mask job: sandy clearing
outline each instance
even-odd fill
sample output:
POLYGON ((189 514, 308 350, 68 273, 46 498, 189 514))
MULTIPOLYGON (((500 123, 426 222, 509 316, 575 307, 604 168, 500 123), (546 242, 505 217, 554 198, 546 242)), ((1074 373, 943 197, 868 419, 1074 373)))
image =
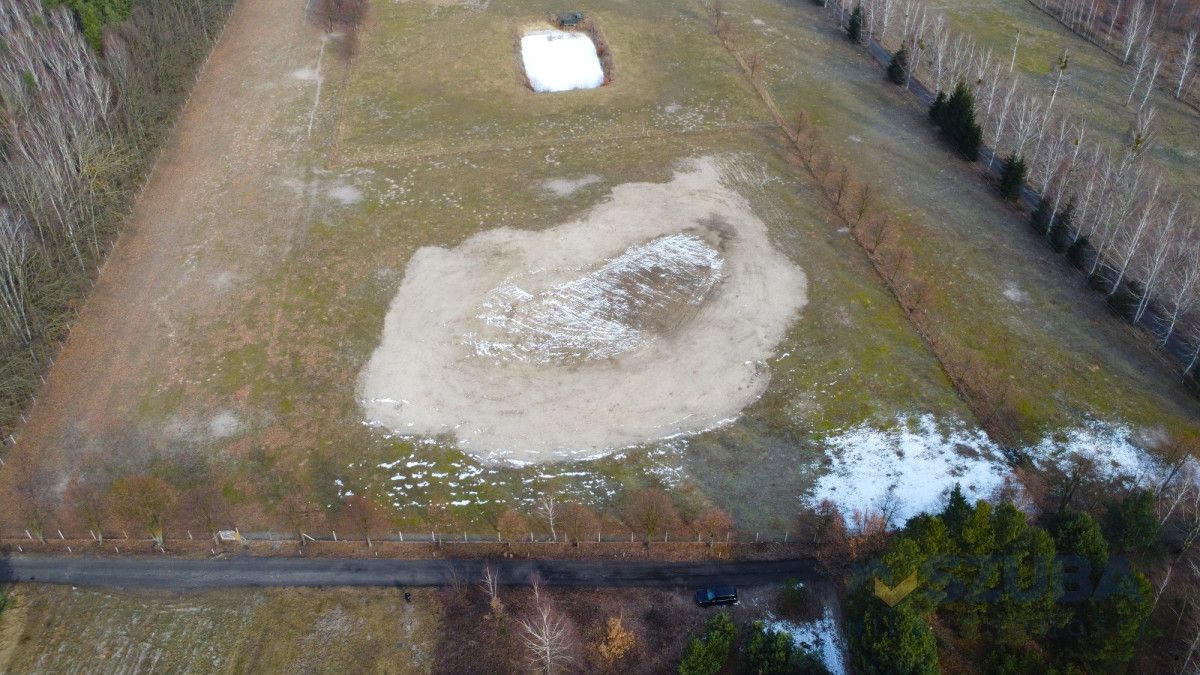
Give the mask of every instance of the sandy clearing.
POLYGON ((381 343, 360 375, 359 390, 367 422, 406 436, 454 435, 460 447, 484 461, 537 462, 602 455, 611 450, 711 428, 735 417, 762 394, 771 376, 766 361, 806 301, 807 283, 803 272, 770 244, 767 229, 740 195, 721 183, 718 165, 708 158, 694 161, 664 184, 634 183, 617 186, 609 199, 578 220, 539 232, 499 228, 477 234, 453 250, 426 246, 415 253, 385 320, 381 343), (481 335, 504 337, 511 344, 534 344, 532 359, 478 350, 481 335), (589 333, 589 327, 600 333, 614 329, 637 338, 594 359, 589 351, 607 338, 589 333), (547 353, 538 350, 538 341, 563 339, 553 331, 565 328, 579 332, 569 337, 583 348, 547 353), (648 265, 642 255, 667 240, 684 246, 685 253, 666 253, 658 266, 648 265), (507 284, 513 306, 499 310, 488 305, 507 284), (544 317, 547 298, 554 307, 549 320, 528 321, 533 316, 544 317))

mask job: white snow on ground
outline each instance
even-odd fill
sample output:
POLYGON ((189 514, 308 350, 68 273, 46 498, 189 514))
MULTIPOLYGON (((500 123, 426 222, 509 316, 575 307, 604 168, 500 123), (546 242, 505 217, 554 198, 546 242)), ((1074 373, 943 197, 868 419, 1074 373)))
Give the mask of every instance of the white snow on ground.
MULTIPOLYGON (((828 498, 848 519, 857 511, 877 511, 886 504, 895 510, 890 526, 899 527, 909 518, 921 512, 935 512, 941 508, 944 496, 958 482, 969 500, 990 498, 1012 473, 1000 449, 980 430, 960 426, 940 430, 933 415, 926 414, 907 420, 898 420, 894 428, 882 430, 865 423, 822 439, 831 461, 828 472, 818 478, 806 502, 813 507, 828 498)), ((1140 439, 1127 424, 1092 420, 1072 429, 1062 430, 1025 449, 1036 464, 1062 463, 1077 455, 1091 460, 1102 478, 1145 482, 1166 471, 1160 459, 1143 449, 1152 439, 1140 439)))
POLYGON ((666 313, 678 320, 679 308, 697 307, 720 281, 724 262, 720 254, 697 235, 680 233, 661 237, 629 248, 594 271, 533 295, 509 280, 491 291, 484 299, 480 321, 501 335, 487 340, 474 333, 464 337, 477 354, 501 361, 511 359, 540 363, 569 359, 594 360, 611 358, 638 347, 654 337, 654 319, 666 313))
POLYGON ((847 645, 838 622, 831 609, 826 607, 821 618, 812 621, 798 623, 769 616, 764 620, 764 627, 772 631, 789 633, 797 646, 801 646, 817 654, 832 675, 843 675, 848 672, 846 664, 847 645))
POLYGON ((1005 298, 1015 303, 1023 303, 1029 301, 1029 296, 1014 283, 1007 284, 1002 292, 1005 298))
POLYGON ((832 464, 829 472, 816 481, 810 502, 815 505, 828 498, 848 517, 856 511, 876 510, 890 499, 895 510, 894 527, 920 512, 938 510, 943 494, 958 482, 969 499, 987 498, 1001 484, 1009 471, 998 449, 981 430, 960 428, 940 431, 933 415, 924 414, 885 431, 865 423, 823 439, 832 464))
POLYGON ((539 92, 557 92, 600 87, 604 81, 604 73, 593 42, 589 36, 583 33, 552 30, 543 30, 529 33, 522 37, 521 44, 522 58, 526 74, 533 89, 539 92))
POLYGON ((558 197, 568 197, 581 189, 600 182, 601 177, 595 174, 591 174, 575 179, 567 179, 563 178, 549 179, 542 181, 541 186, 542 188, 558 197))
POLYGON ((1098 473, 1108 479, 1123 477, 1134 479, 1159 469, 1161 465, 1157 458, 1149 454, 1136 444, 1134 431, 1127 424, 1090 421, 1079 427, 1061 431, 1046 438, 1036 446, 1028 450, 1037 463, 1060 463, 1068 460, 1071 455, 1078 455, 1092 461, 1098 473))

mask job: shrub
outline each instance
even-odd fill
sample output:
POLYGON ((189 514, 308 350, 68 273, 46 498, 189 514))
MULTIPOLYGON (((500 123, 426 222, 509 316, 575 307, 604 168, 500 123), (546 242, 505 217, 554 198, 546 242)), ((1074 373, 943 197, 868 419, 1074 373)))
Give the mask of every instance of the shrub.
POLYGON ((128 18, 132 8, 130 0, 45 0, 44 5, 51 9, 61 5, 67 5, 76 16, 83 33, 87 41, 92 48, 99 52, 102 47, 103 30, 108 24, 122 21, 128 18))
POLYGON ((1066 251, 1070 244, 1070 233, 1073 223, 1074 202, 1070 200, 1055 219, 1048 235, 1052 249, 1057 253, 1061 254, 1066 251))
POLYGON ((637 638, 635 634, 624 626, 620 617, 610 617, 607 621, 604 636, 598 645, 597 649, 604 661, 611 666, 622 660, 637 647, 637 638))
POLYGON ((1088 252, 1090 249, 1090 243, 1087 238, 1082 236, 1069 246, 1066 255, 1069 262, 1077 268, 1082 269, 1087 261, 1088 252))
POLYGON ((748 671, 757 675, 781 675, 785 674, 812 675, 826 674, 829 672, 820 659, 806 649, 796 645, 792 637, 784 632, 766 629, 762 621, 755 621, 746 639, 744 651, 748 671))
POLYGON ((781 615, 785 618, 797 621, 802 621, 815 618, 816 612, 816 604, 807 586, 796 580, 790 580, 784 583, 784 588, 780 591, 777 603, 781 615))
POLYGON ((906 47, 902 47, 894 55, 886 71, 888 80, 894 84, 899 85, 905 84, 909 65, 909 54, 906 47))
MULTIPOLYGON (((1136 314, 1137 308, 1140 303, 1141 291, 1140 285, 1132 281, 1125 281, 1113 292, 1108 295, 1106 303, 1114 313, 1131 322, 1136 314)), ((1098 290, 1111 291, 1111 285, 1106 278, 1106 286, 1098 290)))
POLYGON ((1045 234, 1049 230, 1051 206, 1049 198, 1043 197, 1038 201, 1038 204, 1030 219, 1030 224, 1033 230, 1041 234, 1045 234))
POLYGON ((947 98, 944 91, 939 91, 934 101, 929 110, 929 117, 937 126, 941 127, 944 123, 947 98))
POLYGON ((714 675, 722 670, 729 657, 736 634, 736 629, 727 613, 719 613, 712 616, 706 623, 704 635, 699 638, 693 637, 688 642, 678 669, 679 675, 714 675))
POLYGON ((856 43, 861 42, 861 34, 863 19, 863 13, 861 4, 856 4, 850 16, 847 28, 848 39, 856 43))
MULTIPOLYGON (((999 189, 1002 197, 1007 200, 1012 200, 1018 197, 1024 184, 1027 173, 1027 167, 1024 159, 1014 153, 1009 155, 1006 159, 1001 173, 999 189)), ((1038 207, 1041 208, 1041 202, 1038 207)))
POLYGON ((1106 525, 1109 540, 1118 552, 1129 553, 1142 553, 1150 551, 1158 545, 1160 522, 1155 510, 1155 501, 1152 493, 1144 489, 1137 489, 1130 493, 1124 500, 1108 506, 1106 525))

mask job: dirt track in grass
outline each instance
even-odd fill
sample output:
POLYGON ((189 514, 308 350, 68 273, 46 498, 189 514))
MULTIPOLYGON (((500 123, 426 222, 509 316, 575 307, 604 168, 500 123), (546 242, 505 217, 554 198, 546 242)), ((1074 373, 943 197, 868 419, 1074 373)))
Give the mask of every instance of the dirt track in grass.
MULTIPOLYGON (((207 317, 229 312, 237 290, 259 272, 279 263, 278 254, 303 234, 313 202, 304 159, 308 141, 298 124, 279 127, 281 109, 311 101, 314 82, 299 69, 315 62, 321 42, 289 0, 248 0, 238 3, 163 152, 62 351, 18 439, 13 459, 21 461, 34 452, 40 462, 70 464, 79 454, 118 448, 130 463, 145 455, 149 432, 138 427, 137 418, 147 390, 167 372, 178 373, 181 344, 188 327, 207 317), (296 191, 281 186, 296 183, 296 191)), ((237 420, 219 411, 196 423, 167 422, 168 429, 219 437, 237 426, 237 420)))

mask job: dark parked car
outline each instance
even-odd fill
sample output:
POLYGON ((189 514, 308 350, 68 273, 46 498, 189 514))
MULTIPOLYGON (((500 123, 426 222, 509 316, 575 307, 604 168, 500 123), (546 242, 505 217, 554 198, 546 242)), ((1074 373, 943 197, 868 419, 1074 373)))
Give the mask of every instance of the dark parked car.
POLYGON ((697 604, 703 607, 726 605, 734 605, 738 603, 738 597, 736 589, 731 586, 714 586, 695 591, 694 597, 697 604))

